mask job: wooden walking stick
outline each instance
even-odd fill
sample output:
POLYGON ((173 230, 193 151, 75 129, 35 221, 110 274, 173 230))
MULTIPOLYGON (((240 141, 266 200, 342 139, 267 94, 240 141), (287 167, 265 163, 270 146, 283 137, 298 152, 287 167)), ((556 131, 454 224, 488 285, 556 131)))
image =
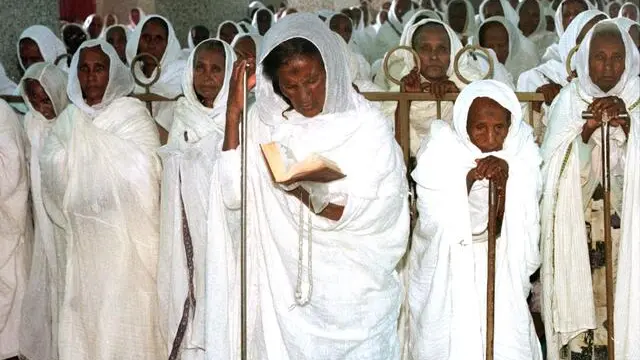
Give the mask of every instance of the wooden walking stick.
POLYGON ((488 250, 487 273, 486 324, 486 360, 493 360, 494 356, 494 325, 495 303, 495 269, 497 229, 497 200, 496 185, 491 178, 489 181, 489 198, 488 205, 489 209, 488 230, 488 250))
POLYGON ((243 72, 243 111, 241 125, 241 231, 240 254, 241 297, 241 315, 240 324, 241 328, 240 341, 240 356, 241 360, 247 360, 247 271, 246 256, 247 234, 247 127, 247 104, 248 82, 248 73, 249 67, 248 63, 243 72))

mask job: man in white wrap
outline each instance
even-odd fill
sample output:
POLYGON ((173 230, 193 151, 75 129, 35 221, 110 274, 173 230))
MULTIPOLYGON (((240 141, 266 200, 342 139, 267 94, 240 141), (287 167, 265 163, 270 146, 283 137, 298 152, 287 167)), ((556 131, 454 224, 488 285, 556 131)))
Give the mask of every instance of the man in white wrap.
POLYGON ((156 127, 145 106, 141 101, 126 96, 133 90, 134 84, 130 71, 119 59, 115 49, 103 40, 92 40, 84 43, 72 60, 67 93, 71 103, 59 116, 44 144, 40 156, 43 202, 48 215, 54 224, 54 237, 59 269, 56 286, 60 295, 59 302, 58 347, 60 360, 100 360, 123 359, 157 360, 166 357, 158 325, 158 304, 156 280, 159 236, 160 163, 155 151, 160 146, 156 127))
POLYGON ((29 279, 25 292, 20 333, 20 355, 30 360, 41 359, 57 359, 58 289, 56 285, 58 273, 58 264, 52 224, 45 210, 42 198, 39 157, 43 145, 58 117, 68 104, 67 90, 67 74, 51 63, 42 62, 34 64, 27 69, 20 85, 20 92, 29 110, 24 116, 24 127, 30 144, 29 161, 32 206, 34 218, 35 232, 29 279))
POLYGON ((483 360, 485 355, 487 267, 488 177, 495 180, 499 196, 498 217, 498 236, 496 250, 494 358, 498 360, 542 360, 542 355, 527 303, 530 287, 529 277, 540 265, 538 248, 539 214, 538 202, 541 188, 539 149, 535 143, 530 126, 523 122, 520 105, 513 91, 505 85, 493 80, 483 80, 472 83, 461 92, 454 106, 453 126, 439 120, 432 124, 430 134, 421 147, 416 168, 411 174, 417 185, 418 221, 414 230, 409 260, 410 350, 414 360, 483 360), (506 173, 495 170, 506 166, 506 173), (490 104, 496 112, 488 111, 490 104))
MULTIPOLYGON (((134 58, 140 53, 148 53, 155 57, 159 63, 157 64, 148 57, 144 57, 135 66, 135 77, 144 83, 150 83, 157 75, 160 70, 159 80, 150 87, 150 92, 172 99, 182 94, 181 82, 185 64, 180 44, 176 36, 172 24, 165 18, 158 15, 149 15, 142 20, 131 35, 127 42, 126 51, 127 63, 132 65, 134 58)), ((174 118, 175 100, 165 102, 153 102, 152 107, 153 117, 157 123, 161 139, 161 143, 165 143, 168 132, 171 128, 171 124, 174 118)), ((140 94, 146 92, 145 88, 136 84, 133 93, 140 94)))
MULTIPOLYGON (((248 262, 250 278, 249 309, 259 309, 250 315, 249 358, 270 360, 343 359, 397 360, 401 354, 396 327, 401 300, 401 284, 395 268, 407 247, 409 219, 405 170, 401 152, 394 139, 389 120, 351 87, 346 54, 339 50, 338 38, 314 14, 293 14, 280 19, 264 39, 257 74, 256 103, 249 111, 248 150, 248 262), (306 181, 284 188, 273 183, 258 146, 276 140, 299 160, 315 152, 335 162, 347 177, 324 185, 306 181)), ((239 161, 238 123, 242 108, 241 65, 234 70, 227 116, 224 155, 237 184, 239 161)))
POLYGON ((26 157, 28 147, 26 143, 26 138, 18 118, 12 109, 4 100, 0 100, 0 250, 0 319, 0 358, 10 358, 18 355, 18 344, 21 314, 21 309, 29 268, 33 234, 31 214, 29 203, 29 182, 28 165, 26 157))
POLYGON ((637 302, 640 297, 640 248, 637 240, 640 236, 640 175, 638 171, 640 164, 639 128, 640 115, 638 91, 640 84, 638 76, 640 61, 630 36, 609 19, 597 24, 586 36, 575 57, 577 77, 562 90, 550 108, 549 123, 542 148, 545 187, 542 204, 542 231, 541 242, 543 257, 541 277, 543 288, 542 299, 549 359, 554 360, 569 352, 574 356, 606 356, 607 332, 602 326, 606 318, 605 265, 598 258, 603 259, 602 217, 618 215, 621 219, 618 229, 612 227, 613 254, 617 275, 614 309, 615 351, 616 359, 636 359, 640 354, 640 309, 637 302), (610 138, 611 214, 602 214, 602 200, 593 199, 602 172, 600 122, 606 112, 611 119, 610 138), (594 119, 585 121, 582 117, 584 110, 594 114, 594 119), (628 114, 628 119, 617 118, 618 114, 628 114))
POLYGON ((234 359, 238 358, 239 316, 239 290, 236 271, 238 254, 239 215, 238 206, 226 204, 222 193, 230 188, 222 180, 220 156, 222 150, 228 90, 235 56, 232 48, 223 41, 210 39, 199 44, 191 54, 183 79, 184 98, 179 99, 168 143, 159 150, 163 163, 161 239, 159 258, 158 288, 160 300, 161 325, 171 359, 195 360, 202 359, 234 359))

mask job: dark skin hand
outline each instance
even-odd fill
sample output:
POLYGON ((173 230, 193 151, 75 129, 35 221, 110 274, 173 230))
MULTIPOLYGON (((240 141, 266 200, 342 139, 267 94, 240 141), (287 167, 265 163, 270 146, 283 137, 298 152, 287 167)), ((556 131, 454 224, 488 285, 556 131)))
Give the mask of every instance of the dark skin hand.
MULTIPOLYGON (((544 103, 547 105, 551 105, 551 104, 562 88, 559 84, 558 84, 552 82, 547 84, 543 85, 536 89, 536 93, 542 93, 545 99, 544 103)), ((540 112, 542 103, 541 102, 537 102, 533 104, 535 112, 540 112)))
POLYGON ((509 169, 508 163, 503 159, 491 155, 491 156, 476 160, 477 166, 469 171, 466 177, 467 187, 468 194, 470 193, 472 186, 475 181, 484 180, 484 179, 493 180, 496 185, 497 195, 498 195, 497 214, 497 219, 502 219, 504 214, 504 209, 506 194, 506 184, 508 179, 509 169))
POLYGON ((598 129, 602 124, 603 115, 606 113, 610 117, 609 124, 614 127, 621 127, 628 138, 630 128, 630 124, 628 118, 620 118, 619 115, 626 114, 628 115, 624 101, 618 97, 612 96, 595 99, 588 107, 586 111, 593 114, 592 118, 586 120, 583 126, 581 135, 583 143, 587 143, 596 129, 598 129))
MULTIPOLYGON (((344 206, 337 205, 329 203, 318 215, 333 221, 339 221, 344 213, 344 206)), ((295 197, 301 201, 307 208, 311 209, 310 195, 303 187, 299 186, 294 189, 286 192, 290 195, 295 197)))
MULTIPOLYGON (((410 73, 403 77, 401 81, 402 83, 401 92, 425 92, 433 94, 438 99, 442 99, 446 93, 457 93, 460 91, 453 82, 449 80, 434 81, 422 83, 420 81, 419 69, 415 66, 410 73)), ((399 107, 397 107, 395 115, 397 120, 399 116, 399 107)), ((411 100, 407 106, 411 107, 411 100)))

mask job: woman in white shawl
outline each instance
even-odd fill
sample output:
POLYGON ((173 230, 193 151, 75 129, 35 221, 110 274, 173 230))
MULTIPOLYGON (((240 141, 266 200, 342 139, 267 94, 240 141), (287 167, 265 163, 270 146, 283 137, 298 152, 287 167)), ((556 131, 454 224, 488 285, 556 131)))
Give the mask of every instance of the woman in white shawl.
MULTIPOLYGON (((399 360, 400 349, 396 327, 401 300, 401 285, 395 269, 407 246, 409 216, 404 162, 388 121, 373 105, 354 91, 349 80, 346 54, 340 51, 337 37, 314 14, 295 14, 282 18, 264 39, 257 75, 256 103, 249 111, 248 150, 248 243, 250 284, 249 307, 260 310, 250 314, 249 357, 275 360, 344 359, 399 360), (315 152, 335 162, 347 177, 325 184, 304 181, 285 187, 274 184, 260 152, 259 145, 274 141, 280 143, 300 160, 315 152)), ((238 183, 239 117, 242 108, 241 63, 234 70, 228 107, 224 154, 238 183)))
POLYGON ((227 44, 231 44, 236 36, 244 33, 244 30, 236 23, 233 21, 228 20, 221 22, 217 29, 216 38, 221 40, 227 42, 227 44))
MULTIPOLYGON (((551 59, 536 67, 522 73, 518 79, 517 87, 518 91, 527 92, 538 92, 543 94, 545 98, 545 102, 541 104, 533 104, 534 108, 534 117, 533 121, 536 137, 541 141, 544 134, 548 121, 547 115, 549 107, 560 91, 565 86, 571 81, 573 74, 567 73, 566 64, 570 52, 574 47, 580 43, 588 31, 598 22, 607 19, 606 13, 596 10, 588 10, 579 14, 571 23, 563 33, 558 43, 559 59, 551 59)), ((525 116, 530 124, 529 111, 525 111, 525 116)), ((571 67, 575 70, 575 62, 571 67)), ((526 109, 532 105, 527 104, 526 109)))
POLYGON ((536 47, 530 40, 523 36, 519 29, 514 25, 503 17, 499 16, 495 16, 487 19, 479 26, 474 42, 482 47, 492 49, 496 54, 498 61, 503 64, 511 75, 514 83, 516 82, 522 72, 529 70, 538 65, 540 60, 536 47))
POLYGON ((488 178, 494 180, 498 190, 498 236, 496 248, 495 331, 494 358, 498 360, 542 360, 542 355, 527 304, 530 287, 529 276, 540 266, 538 249, 539 217, 538 202, 541 188, 539 151, 534 141, 531 128, 523 122, 520 105, 513 91, 505 85, 493 80, 483 80, 472 83, 461 92, 454 106, 453 126, 441 121, 433 122, 429 137, 422 145, 412 177, 416 181, 419 218, 413 233, 413 240, 409 258, 410 350, 414 360, 483 360, 485 355, 486 310, 488 194, 488 178))
POLYGON ((356 72, 358 80, 367 81, 371 79, 371 67, 358 47, 352 40, 353 38, 353 28, 351 19, 346 15, 342 13, 335 13, 325 19, 325 24, 344 41, 347 46, 346 49, 351 53, 349 54, 350 64, 354 59, 358 69, 356 72))
POLYGON ((252 18, 252 24, 251 22, 252 27, 258 30, 259 34, 263 36, 275 23, 275 17, 273 13, 269 9, 265 8, 259 8, 254 14, 252 18))
POLYGON ((30 265, 33 232, 29 199, 29 180, 28 165, 26 157, 28 146, 18 117, 14 111, 4 100, 0 100, 0 281, 2 288, 0 295, 0 358, 9 358, 18 356, 19 335, 21 324, 21 308, 30 265))
POLYGON ((619 17, 612 20, 617 24, 626 32, 630 35, 636 47, 640 52, 640 23, 624 17, 619 17))
POLYGON ((613 221, 612 237, 617 275, 614 309, 615 351, 616 359, 636 359, 640 353, 640 308, 636 305, 640 294, 640 248, 637 240, 640 236, 640 176, 638 172, 640 165, 640 127, 636 126, 640 120, 638 90, 640 86, 638 54, 629 35, 609 19, 596 25, 586 36, 576 55, 575 63, 578 77, 563 89, 550 108, 549 125, 542 148, 545 185, 541 211, 543 215, 541 243, 543 255, 541 278, 543 286, 543 307, 549 360, 556 360, 568 352, 606 357, 607 333, 603 326, 606 316, 605 283, 605 268, 603 260, 602 217, 604 216, 621 217, 621 222, 613 221), (611 214, 602 214, 602 200, 593 199, 594 192, 600 182, 602 169, 600 154, 601 140, 599 127, 606 112, 610 117, 611 214), (584 110, 594 114, 594 118, 586 121, 581 117, 584 110), (628 119, 617 118, 618 114, 628 114, 628 119))
MULTIPOLYGON (((555 12, 554 20, 555 30, 559 38, 561 38, 563 34, 570 24, 579 14, 592 8, 592 4, 585 0, 563 0, 558 7, 555 12)), ((542 57, 543 62, 550 60, 560 60, 560 56, 558 48, 558 44, 552 44, 547 50, 542 57)))
MULTIPOLYGON (((150 92, 172 99, 182 94, 181 80, 186 62, 182 58, 182 50, 171 23, 164 17, 157 15, 149 15, 140 22, 128 41, 126 49, 127 62, 131 65, 135 56, 142 53, 148 53, 152 55, 160 62, 156 65, 149 57, 144 57, 137 65, 135 69, 136 78, 145 83, 149 83, 155 76, 159 66, 160 76, 157 82, 150 87, 150 92)), ((154 120, 158 123, 158 128, 160 135, 161 143, 166 143, 166 138, 174 118, 173 112, 175 105, 175 101, 155 102, 152 107, 154 120)), ((134 92, 138 94, 147 92, 141 85, 136 85, 134 92)))
POLYGON ((620 9, 622 5, 621 2, 617 1, 610 1, 610 2, 606 4, 603 11, 611 18, 614 18, 618 16, 620 9))
POLYGON ((138 100, 126 96, 133 90, 134 84, 130 71, 119 59, 113 47, 103 40, 90 40, 83 44, 72 60, 67 91, 71 104, 61 113, 44 143, 40 156, 43 203, 52 224, 58 262, 57 286, 58 290, 58 352, 60 360, 160 359, 166 356, 158 324, 158 302, 156 281, 159 235, 160 164, 155 152, 159 145, 157 129, 144 104, 138 100))
POLYGON ((27 70, 21 81, 20 92, 29 110, 24 116, 24 125, 30 145, 29 160, 32 206, 34 218, 35 232, 29 279, 25 292, 20 332, 20 354, 27 359, 57 359, 57 328, 53 325, 58 323, 57 305, 58 291, 56 284, 58 271, 52 224, 46 213, 42 199, 39 158, 43 144, 55 123, 58 116, 64 110, 68 103, 66 91, 67 85, 67 74, 52 64, 43 62, 35 64, 27 70))
POLYGON ((393 0, 391 7, 388 13, 388 19, 380 28, 375 39, 374 44, 368 57, 372 61, 383 58, 385 53, 398 45, 405 25, 408 19, 411 18, 415 10, 412 9, 412 4, 410 0, 393 0))
POLYGON ((114 47, 120 59, 123 63, 127 64, 126 52, 127 40, 129 32, 124 25, 117 24, 108 27, 102 32, 101 38, 106 40, 110 44, 114 47))
POLYGON ((476 30, 475 13, 474 7, 469 0, 453 0, 447 5, 445 13, 445 20, 456 33, 462 44, 466 44, 469 38, 475 35, 476 30))
POLYGON ((178 100, 168 144, 159 150, 163 161, 161 241, 158 280, 161 321, 170 359, 237 359, 238 337, 238 292, 236 274, 239 226, 238 211, 228 210, 221 195, 225 188, 219 167, 223 141, 228 89, 235 56, 232 48, 223 41, 211 39, 200 43, 191 54, 183 79, 184 98, 178 100))
POLYGON ((526 1, 520 2, 516 10, 519 16, 519 20, 518 27, 522 34, 536 45, 537 54, 539 58, 545 53, 547 48, 559 40, 555 32, 548 31, 543 6, 539 0, 524 0, 526 1))
POLYGON ((640 20, 639 15, 640 17, 640 11, 639 6, 631 2, 625 2, 621 7, 618 14, 618 17, 625 17, 637 22, 640 20))
MULTIPOLYGON (((20 36, 17 45, 17 52, 19 63, 24 72, 30 65, 39 62, 48 62, 53 63, 62 55, 67 53, 64 43, 47 27, 40 25, 33 25, 23 31, 20 36)), ((67 62, 62 60, 58 66, 65 70, 67 69, 67 62)))
POLYGON ((140 22, 140 21, 144 19, 146 15, 144 11, 140 7, 136 7, 132 9, 131 9, 129 13, 129 23, 127 27, 131 32, 135 31, 135 29, 140 22))
POLYGON ((486 20, 492 17, 498 16, 502 16, 514 26, 518 26, 519 18, 518 14, 508 1, 504 0, 484 0, 479 6, 477 22, 478 25, 482 24, 486 20))

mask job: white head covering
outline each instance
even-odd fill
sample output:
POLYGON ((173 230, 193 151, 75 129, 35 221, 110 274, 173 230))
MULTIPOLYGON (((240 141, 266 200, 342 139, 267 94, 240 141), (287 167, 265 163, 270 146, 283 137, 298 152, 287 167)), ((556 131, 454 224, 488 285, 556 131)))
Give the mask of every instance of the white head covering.
POLYGON ((616 5, 622 6, 622 4, 618 1, 610 1, 604 6, 604 10, 603 11, 608 15, 610 15, 610 9, 613 4, 618 4, 616 5))
POLYGON ((439 14, 432 10, 418 10, 413 13, 413 14, 405 23, 404 21, 403 33, 405 28, 414 24, 415 23, 417 18, 420 17, 424 16, 428 18, 428 19, 432 19, 442 21, 444 21, 440 16, 439 14))
MULTIPOLYGON (((578 37, 584 26, 597 16, 605 16, 608 20, 608 16, 604 12, 597 10, 587 10, 577 15, 565 30, 558 43, 558 49, 561 59, 563 67, 567 61, 569 53, 577 44, 578 37)), ((575 62, 573 62, 572 67, 575 71, 575 62)))
MULTIPOLYGON (((139 7, 133 8, 139 11, 139 22, 137 23, 141 23, 144 19, 146 15, 144 11, 143 11, 141 7, 139 7)), ((129 23, 128 27, 132 30, 135 30, 135 28, 137 25, 133 23, 133 20, 131 16, 131 11, 129 11, 129 16, 128 14, 129 19, 129 23)))
POLYGON ((18 60, 23 70, 26 70, 20 57, 20 40, 27 38, 29 38, 35 41, 45 62, 49 62, 54 63, 57 58, 61 55, 66 54, 66 47, 62 41, 47 27, 40 25, 33 25, 24 30, 20 36, 17 45, 18 60))
POLYGON ((16 90, 17 86, 12 80, 7 77, 4 67, 0 63, 0 95, 10 95, 14 94, 15 90, 16 90))
POLYGON ((140 37, 145 24, 152 19, 159 19, 165 22, 168 30, 167 39, 167 45, 164 53, 162 59, 158 59, 160 63, 160 67, 163 71, 166 66, 177 60, 179 60, 182 54, 181 47, 171 23, 165 18, 159 15, 149 15, 140 21, 128 40, 126 50, 126 55, 128 63, 131 63, 133 59, 138 53, 140 37))
POLYGON ((219 24, 219 25, 217 29, 216 36, 217 39, 221 39, 220 38, 221 31, 223 26, 227 24, 232 24, 236 29, 238 33, 237 32, 236 38, 239 34, 240 35, 245 33, 241 27, 236 23, 234 21, 226 20, 219 24))
POLYGON ((134 81, 129 69, 120 59, 117 53, 113 47, 103 39, 95 39, 84 42, 73 57, 69 73, 69 80, 67 88, 67 94, 71 102, 88 115, 92 117, 99 111, 109 106, 114 100, 130 94, 134 88, 134 81), (82 49, 92 47, 99 47, 108 57, 110 61, 109 68, 109 82, 106 88, 102 101, 96 105, 90 106, 85 102, 78 77, 78 67, 79 59, 82 49))
MULTIPOLYGON (((225 114, 229 89, 229 83, 233 69, 233 65, 236 58, 235 54, 231 46, 222 40, 214 39, 208 39, 199 44, 191 53, 187 61, 187 65, 184 72, 182 83, 185 100, 190 111, 190 113, 195 112, 195 116, 180 116, 184 110, 180 105, 176 109, 176 117, 180 117, 183 121, 188 121, 188 119, 196 119, 200 121, 204 118, 213 119, 219 127, 224 128, 225 114), (199 101, 193 85, 194 69, 194 64, 198 50, 204 43, 217 42, 223 46, 225 55, 225 73, 222 86, 215 100, 212 108, 206 107, 199 101)), ((195 124, 190 124, 189 128, 193 128, 195 124)))
POLYGON ((121 24, 116 24, 109 26, 104 29, 100 36, 101 39, 107 39, 107 35, 109 31, 115 28, 121 28, 124 32, 125 36, 127 40, 128 41, 131 35, 129 29, 125 26, 121 24))
POLYGON ((400 33, 403 29, 404 25, 408 19, 412 17, 416 10, 412 8, 410 9, 404 14, 402 19, 399 19, 397 15, 395 10, 397 6, 398 0, 393 0, 390 8, 388 14, 388 22, 400 33))
POLYGON ((68 103, 67 90, 67 81, 68 77, 66 73, 51 63, 44 62, 34 64, 27 69, 19 85, 21 96, 31 112, 42 122, 47 123, 51 121, 45 118, 39 112, 35 110, 28 97, 25 82, 26 80, 31 79, 38 81, 51 101, 56 117, 65 109, 68 103))
MULTIPOLYGON (((556 10, 554 18, 555 30, 559 37, 563 34, 565 30, 563 26, 563 22, 562 9, 565 3, 569 1, 576 1, 574 0, 563 0, 560 4, 556 10)), ((585 0, 578 0, 583 2, 587 6, 587 10, 594 9, 594 7, 589 1, 585 0)))
MULTIPOLYGON (((540 15, 540 19, 538 24, 536 28, 528 37, 530 38, 540 34, 546 33, 547 31, 546 29, 547 23, 544 6, 542 4, 539 0, 533 0, 537 5, 539 9, 540 15)), ((516 14, 517 12, 518 16, 521 9, 525 2, 526 1, 520 1, 516 9, 516 14)), ((519 26, 519 23, 515 25, 519 26)))
POLYGON ((621 27, 624 31, 628 33, 630 30, 632 26, 640 26, 640 23, 634 21, 628 18, 624 17, 618 17, 611 19, 611 20, 621 27))
POLYGON ((490 98, 511 112, 511 122, 508 134, 504 142, 502 150, 496 153, 507 153, 519 150, 514 146, 519 144, 517 137, 523 124, 522 121, 522 112, 520 104, 512 89, 500 82, 493 80, 480 80, 472 83, 465 87, 458 96, 454 104, 453 113, 453 127, 458 136, 464 143, 468 149, 475 153, 480 154, 480 149, 472 143, 467 130, 467 125, 469 109, 472 103, 476 98, 483 97, 490 98))
POLYGON ((249 21, 245 20, 241 20, 237 22, 237 25, 241 28, 243 33, 254 33, 258 34, 259 33, 257 29, 253 27, 249 21))
POLYGON ((481 21, 483 23, 486 19, 484 15, 484 9, 487 4, 492 1, 499 1, 504 13, 504 18, 517 27, 519 20, 519 16, 517 12, 513 8, 506 0, 484 0, 479 7, 478 14, 481 21))
POLYGON ((634 7, 636 10, 636 15, 637 17, 635 21, 640 21, 640 8, 635 4, 631 2, 627 2, 623 4, 622 5, 618 13, 618 17, 623 17, 622 13, 624 8, 627 7, 634 7))
POLYGON ((580 88, 588 95, 592 97, 620 96, 625 89, 628 82, 633 78, 637 78, 640 70, 640 61, 638 51, 629 34, 621 29, 616 23, 611 20, 606 20, 597 24, 588 32, 575 56, 575 64, 580 88), (610 31, 615 30, 619 31, 625 48, 625 69, 618 83, 612 89, 607 92, 602 91, 599 87, 592 82, 589 73, 589 53, 592 40, 595 34, 605 31, 610 31))
POLYGON ((324 107, 321 115, 343 112, 355 109, 357 100, 359 96, 352 87, 348 64, 349 60, 347 54, 343 51, 338 39, 316 15, 309 13, 296 13, 283 18, 274 25, 273 31, 269 31, 264 38, 256 72, 257 81, 256 92, 256 106, 262 120, 268 123, 279 120, 283 111, 289 108, 288 104, 278 95, 273 90, 272 81, 264 75, 262 63, 272 50, 285 41, 295 38, 303 38, 313 43, 318 49, 324 62, 326 74, 326 93, 324 107))
POLYGON ((456 0, 451 2, 446 6, 445 13, 445 17, 444 21, 449 22, 449 8, 453 2, 461 2, 465 5, 466 9, 466 19, 464 31, 460 35, 468 38, 475 35, 476 30, 475 11, 472 3, 468 0, 456 0))
MULTIPOLYGON (((89 28, 95 17, 99 15, 96 14, 95 14, 88 15, 83 24, 83 27, 88 33, 89 29, 89 28)), ((101 34, 104 29, 104 22, 99 32, 101 34)))
POLYGON ((248 6, 249 11, 256 9, 266 9, 267 7, 260 1, 252 1, 248 6))
POLYGON ((244 38, 250 38, 253 40, 256 50, 256 59, 261 53, 261 49, 263 38, 261 35, 254 33, 248 33, 250 34, 244 33, 246 34, 240 34, 234 38, 233 42, 230 45, 232 49, 236 47, 235 46, 238 42, 239 41, 244 38))
MULTIPOLYGON (((192 26, 189 31, 188 34, 187 42, 188 46, 188 49, 194 49, 195 45, 193 40, 192 33, 193 29, 197 26, 192 26)), ((207 30, 210 36, 210 31, 207 27, 207 30)))
POLYGON ((275 24, 275 16, 272 11, 265 7, 257 10, 253 15, 251 25, 256 29, 258 29, 258 22, 257 17, 258 13, 263 12, 268 12, 271 17, 271 25, 275 24))

